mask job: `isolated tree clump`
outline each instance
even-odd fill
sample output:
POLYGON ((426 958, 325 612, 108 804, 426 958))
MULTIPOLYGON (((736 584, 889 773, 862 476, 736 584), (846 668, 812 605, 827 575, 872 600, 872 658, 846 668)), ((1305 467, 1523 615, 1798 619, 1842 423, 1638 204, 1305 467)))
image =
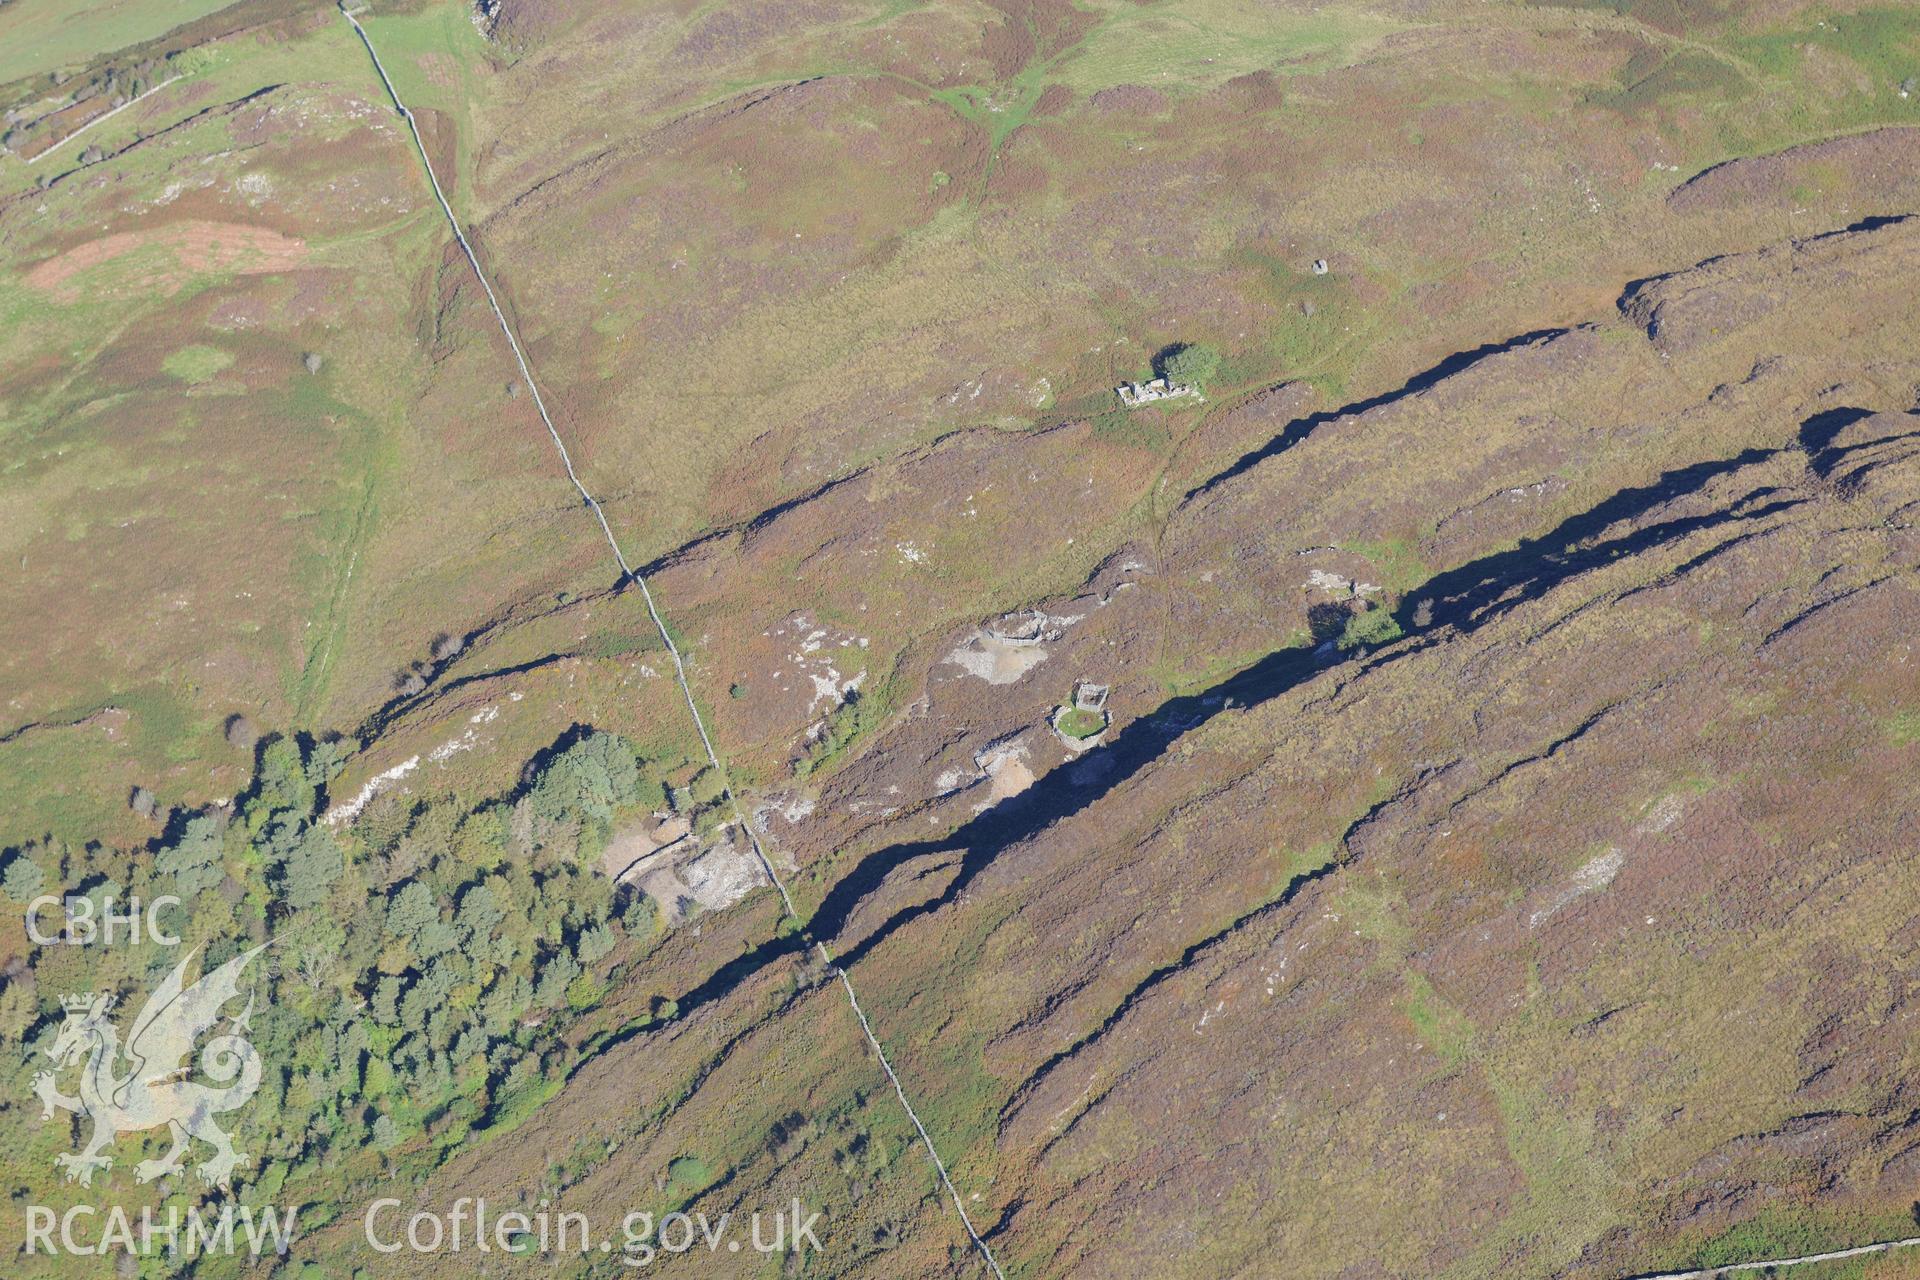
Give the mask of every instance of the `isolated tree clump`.
POLYGON ((303 354, 302 361, 306 371, 310 374, 318 374, 324 365, 324 359, 318 352, 308 351, 303 354))
POLYGON ((243 714, 234 714, 227 719, 224 730, 226 739, 231 746, 244 750, 252 750, 259 737, 259 733, 250 720, 243 714))
POLYGON ((373 1145, 382 1152, 392 1151, 404 1141, 404 1136, 390 1115, 380 1114, 375 1117, 371 1132, 373 1145))
POLYGON ((1392 611, 1384 607, 1374 607, 1349 618, 1338 641, 1339 648, 1343 650, 1378 647, 1399 639, 1404 635, 1404 631, 1392 611))
POLYGON ((1339 639, 1353 616, 1353 610, 1349 601, 1321 600, 1310 604, 1307 610, 1308 629, 1312 642, 1317 645, 1324 642, 1339 639))
POLYGON ((1166 355, 1161 362, 1161 374, 1172 383, 1202 388, 1217 372, 1221 357, 1217 349, 1203 344, 1184 344, 1166 355))

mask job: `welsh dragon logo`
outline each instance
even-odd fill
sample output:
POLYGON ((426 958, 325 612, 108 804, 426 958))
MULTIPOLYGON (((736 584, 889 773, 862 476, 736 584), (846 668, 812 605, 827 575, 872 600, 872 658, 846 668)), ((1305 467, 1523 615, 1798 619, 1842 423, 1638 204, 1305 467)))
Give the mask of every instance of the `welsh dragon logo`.
POLYGON ((48 1120, 58 1110, 82 1114, 93 1122, 92 1136, 78 1153, 63 1153, 54 1159, 69 1180, 90 1186, 95 1171, 111 1169, 113 1158, 103 1153, 119 1134, 169 1127, 173 1146, 162 1158, 142 1161, 135 1167, 137 1181, 148 1182, 179 1170, 193 1138, 215 1148, 195 1172, 207 1186, 229 1187, 234 1167, 251 1161, 214 1122, 214 1115, 243 1106, 256 1092, 262 1076, 261 1057, 244 1035, 255 1005, 251 996, 242 1014, 228 1019, 228 1030, 205 1043, 198 1065, 216 1086, 191 1081, 189 1058, 196 1040, 221 1020, 223 1007, 238 997, 240 975, 263 947, 254 947, 184 987, 184 974, 199 948, 192 950, 151 995, 132 1024, 124 1051, 110 1017, 114 995, 89 993, 64 997, 65 1021, 47 1053, 61 1071, 81 1065, 77 1097, 59 1093, 54 1071, 37 1072, 33 1086, 48 1120))

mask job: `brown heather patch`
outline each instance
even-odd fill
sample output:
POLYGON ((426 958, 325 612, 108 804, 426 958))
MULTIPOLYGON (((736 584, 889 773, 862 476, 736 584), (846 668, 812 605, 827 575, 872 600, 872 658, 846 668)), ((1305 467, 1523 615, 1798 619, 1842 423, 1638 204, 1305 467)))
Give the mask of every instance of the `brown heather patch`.
POLYGON ((1051 84, 1041 93, 1030 113, 1036 117, 1054 116, 1062 113, 1071 105, 1074 96, 1072 88, 1063 84, 1051 84))
POLYGON ((82 273, 136 251, 157 247, 172 256, 172 263, 155 268, 126 283, 130 287, 162 294, 173 293, 197 273, 229 271, 244 274, 280 271, 301 263, 307 250, 304 242, 267 229, 243 224, 190 221, 149 230, 114 233, 79 245, 27 271, 23 281, 30 287, 68 303, 79 301, 80 289, 71 282, 82 273))
POLYGON ((1099 90, 1091 97, 1091 104, 1096 111, 1133 115, 1156 115, 1165 111, 1169 104, 1165 95, 1150 87, 1134 84, 1122 84, 1099 90))

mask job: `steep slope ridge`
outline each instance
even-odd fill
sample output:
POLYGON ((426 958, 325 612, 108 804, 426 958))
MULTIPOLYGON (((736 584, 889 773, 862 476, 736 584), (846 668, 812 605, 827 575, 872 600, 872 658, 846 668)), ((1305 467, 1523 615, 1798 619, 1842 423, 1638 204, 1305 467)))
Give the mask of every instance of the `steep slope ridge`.
MULTIPOLYGON (((1579 330, 1494 358, 1407 401, 1334 422, 1190 503, 1169 529, 1163 573, 1183 633, 1226 638, 1295 624, 1314 546, 1413 542, 1417 559, 1446 566, 1408 588, 1396 611, 1410 638, 1322 676, 1281 656, 1221 685, 1219 718, 1072 821, 1001 853, 968 896, 1035 940, 1030 997, 1010 999, 998 972, 995 1003, 1034 1010, 988 1050, 994 1076, 1019 1080, 1000 1118, 996 1164, 1034 1170, 1010 1189, 1009 1254, 1050 1257, 1050 1274, 1257 1274, 1625 1274, 1733 1222, 1867 1204, 1895 1217, 1913 1198, 1912 1174, 1892 1159, 1912 1144, 1898 1033, 1842 1030, 1899 1016, 1900 935, 1918 903, 1901 848, 1913 825, 1910 638, 1916 612, 1914 364, 1899 349, 1913 322, 1914 226, 1896 224, 1727 260, 1634 290, 1626 314, 1657 298, 1650 344, 1613 324, 1579 330), (1219 883, 1254 881, 1257 866, 1283 891, 1232 901, 1219 883), (1167 1223, 1191 1243, 1167 1266, 1167 1223)), ((1346 552, 1376 582, 1397 567, 1346 552)), ((875 960, 905 965, 911 937, 875 960)))
MULTIPOLYGON (((1920 223, 1893 221, 1720 260, 1629 288, 1618 313, 1476 355, 1357 410, 1301 417, 1177 504, 1160 536, 1106 558, 1077 591, 921 644, 899 675, 916 693, 807 803, 775 796, 760 817, 816 930, 837 942, 908 1085, 1011 1273, 1041 1276, 1616 1276, 1777 1238, 1825 1246, 1896 1234, 1917 1191, 1907 981, 1920 898, 1910 867, 1920 689, 1911 654, 1920 608, 1915 326, 1920 223), (1043 722, 1077 677, 1112 684, 1106 745, 1075 755, 1043 722), (1355 592, 1395 618, 1404 638, 1345 650, 1317 643, 1326 603, 1352 610, 1355 592), (1012 636, 1039 660, 982 663, 1012 636)), ((805 1197, 827 1211, 834 1275, 966 1275, 974 1265, 844 1017, 763 899, 670 939, 627 980, 677 1002, 676 1020, 611 1041, 513 1141, 454 1158, 434 1185, 509 1198, 527 1182, 525 1141, 572 1153, 541 1185, 560 1204, 602 1216, 657 1199, 692 1155, 714 1174, 682 1199, 714 1215, 805 1197)), ((834 535, 802 506, 741 541, 741 556, 800 554, 794 537, 834 535)), ((714 1274, 699 1254, 660 1262, 667 1273, 714 1274)), ((1285 389, 1234 411, 1270 422, 1285 389)))

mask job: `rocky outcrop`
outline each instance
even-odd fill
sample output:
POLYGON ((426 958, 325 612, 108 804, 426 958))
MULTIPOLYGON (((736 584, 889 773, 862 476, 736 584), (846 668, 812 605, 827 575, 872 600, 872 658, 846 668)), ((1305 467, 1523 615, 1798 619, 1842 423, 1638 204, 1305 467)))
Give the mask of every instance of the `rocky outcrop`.
POLYGON ((1739 158, 1714 165, 1682 183, 1667 198, 1668 207, 1678 213, 1705 213, 1759 207, 1790 208, 1806 200, 1810 184, 1822 195, 1850 195, 1863 216, 1908 211, 1920 206, 1920 127, 1897 126, 1796 146, 1765 155, 1739 158))
MULTIPOLYGON (((1920 1193, 1906 1065, 1918 888, 1911 869, 1920 557, 1914 232, 1896 223, 1703 264, 1633 289, 1622 313, 1474 353, 1383 397, 1327 410, 1288 400, 1265 443, 1217 460, 1154 532, 1016 615, 985 609, 920 641, 897 669, 900 708, 812 794, 804 822, 772 820, 813 933, 832 944, 996 1252, 1018 1273, 1052 1276, 1511 1276, 1606 1280, 1655 1268, 1764 1213, 1897 1218, 1920 1193), (1401 635, 1316 654, 1309 612, 1331 579, 1360 584, 1401 635), (1043 726, 1081 678, 1110 685, 1108 739, 1075 759, 1043 726), (986 631, 1044 646, 1047 659, 995 684, 946 657, 986 631)), ((682 1014, 596 1057, 538 1117, 534 1138, 618 1140, 571 1204, 626 1204, 653 1170, 760 1103, 834 1094, 873 1074, 848 1021, 760 895, 675 932, 638 978, 682 1014), (646 1124, 615 1127, 608 1098, 662 1097, 646 1124)), ((940 1201, 868 1174, 862 1153, 899 1132, 863 1102, 818 1120, 818 1139, 739 1159, 710 1212, 798 1185, 831 1188, 838 1222, 890 1241, 862 1274, 956 1275, 966 1265, 940 1201)), ((748 564, 792 565, 836 537, 883 551, 920 534, 856 523, 874 476, 738 537, 748 564)), ((895 470, 893 484, 985 470, 1007 461, 975 440, 895 470)), ((477 1189, 507 1166, 482 1150, 448 1173, 477 1189)), ((687 597, 713 565, 693 558, 673 568, 687 597)))

